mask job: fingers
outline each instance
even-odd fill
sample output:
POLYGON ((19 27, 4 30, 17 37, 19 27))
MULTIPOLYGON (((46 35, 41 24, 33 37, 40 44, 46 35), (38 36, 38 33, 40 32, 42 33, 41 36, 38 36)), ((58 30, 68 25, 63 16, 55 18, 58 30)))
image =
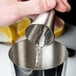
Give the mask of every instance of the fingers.
POLYGON ((61 12, 65 12, 70 10, 71 8, 67 1, 68 0, 30 0, 21 2, 23 1, 21 0, 22 1, 18 0, 16 4, 15 5, 16 12, 17 14, 16 13, 17 17, 16 15, 17 19, 16 17, 17 20, 25 16, 34 15, 39 14, 54 8, 58 11, 61 12))
POLYGON ((57 0, 56 8, 55 9, 60 12, 66 12, 70 11, 71 8, 68 2, 66 1, 68 0, 57 0))
POLYGON ((19 2, 21 1, 17 2, 16 7, 18 11, 19 15, 24 16, 36 14, 40 14, 40 13, 50 10, 48 9, 52 9, 55 8, 56 2, 55 0, 28 0, 30 1, 19 2))
POLYGON ((68 9, 66 10, 70 11, 71 9, 71 7, 67 0, 62 0, 62 2, 66 5, 68 9))

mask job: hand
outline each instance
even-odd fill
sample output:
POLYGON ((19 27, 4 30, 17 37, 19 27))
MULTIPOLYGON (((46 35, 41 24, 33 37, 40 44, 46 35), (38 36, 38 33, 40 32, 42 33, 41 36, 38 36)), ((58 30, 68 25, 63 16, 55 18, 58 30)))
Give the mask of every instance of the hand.
POLYGON ((70 11, 71 8, 67 1, 68 0, 33 0, 25 1, 21 2, 23 1, 13 0, 0 0, 0 26, 9 25, 15 22, 21 18, 25 16, 33 15, 42 13, 43 12, 50 10, 54 8, 58 11, 61 12, 65 12, 70 11))

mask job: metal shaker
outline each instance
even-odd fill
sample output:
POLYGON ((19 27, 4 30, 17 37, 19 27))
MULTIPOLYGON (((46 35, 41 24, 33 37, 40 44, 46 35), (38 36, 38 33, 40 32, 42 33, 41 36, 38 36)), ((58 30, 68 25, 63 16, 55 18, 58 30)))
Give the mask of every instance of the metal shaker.
POLYGON ((16 43, 10 48, 9 53, 9 57, 12 62, 14 65, 15 75, 18 76, 65 76, 66 72, 66 65, 68 53, 66 48, 60 43, 55 41, 50 44, 51 45, 45 46, 43 47, 40 52, 38 60, 39 61, 38 64, 37 68, 36 66, 36 52, 37 48, 27 39, 21 41, 17 43, 16 43))

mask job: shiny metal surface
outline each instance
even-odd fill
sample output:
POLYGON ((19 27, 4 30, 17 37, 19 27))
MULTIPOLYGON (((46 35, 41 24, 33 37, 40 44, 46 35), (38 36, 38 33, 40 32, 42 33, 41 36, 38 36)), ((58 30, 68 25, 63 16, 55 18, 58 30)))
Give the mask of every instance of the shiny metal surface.
POLYGON ((43 43, 43 46, 52 42, 54 38, 53 29, 54 31, 54 21, 55 11, 53 10, 51 11, 40 14, 37 18, 26 30, 26 36, 28 39, 30 41, 35 44, 39 44, 43 43), (41 23, 40 22, 40 21, 38 20, 43 19, 41 23))
POLYGON ((66 72, 66 60, 64 63, 54 68, 49 69, 45 70, 29 70, 25 68, 17 67, 19 66, 14 65, 16 73, 16 76, 65 76, 66 72))
POLYGON ((50 30, 51 28, 52 32, 54 30, 54 26, 55 14, 55 10, 51 10, 46 12, 45 12, 38 15, 36 19, 31 23, 34 24, 41 24, 49 27, 50 30))
POLYGON ((61 44, 55 41, 50 45, 43 47, 41 51, 40 50, 39 60, 39 64, 38 68, 35 67, 36 57, 36 47, 26 39, 27 40, 19 41, 21 42, 14 44, 16 45, 13 45, 9 52, 9 57, 14 64, 19 67, 25 68, 29 68, 33 70, 45 70, 54 68, 60 65, 65 62, 66 59, 68 54, 67 55, 67 51, 65 47, 61 44))
POLYGON ((26 36, 30 42, 31 41, 33 44, 37 44, 40 45, 38 44, 45 46, 45 45, 49 45, 53 40, 54 38, 52 30, 50 30, 46 25, 44 28, 44 25, 34 24, 35 25, 31 25, 31 26, 27 28, 26 32, 26 36))
POLYGON ((49 13, 46 21, 45 24, 47 26, 53 31, 54 31, 54 26, 55 14, 55 10, 52 10, 47 13, 49 13))

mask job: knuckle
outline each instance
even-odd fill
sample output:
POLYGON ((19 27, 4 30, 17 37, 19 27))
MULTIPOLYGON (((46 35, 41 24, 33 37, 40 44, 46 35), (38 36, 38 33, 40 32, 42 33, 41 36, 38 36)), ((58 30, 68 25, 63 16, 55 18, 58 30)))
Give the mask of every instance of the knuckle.
POLYGON ((46 2, 44 1, 43 3, 43 0, 39 0, 38 3, 37 7, 38 5, 37 12, 38 14, 43 12, 47 10, 48 10, 48 6, 46 2))

